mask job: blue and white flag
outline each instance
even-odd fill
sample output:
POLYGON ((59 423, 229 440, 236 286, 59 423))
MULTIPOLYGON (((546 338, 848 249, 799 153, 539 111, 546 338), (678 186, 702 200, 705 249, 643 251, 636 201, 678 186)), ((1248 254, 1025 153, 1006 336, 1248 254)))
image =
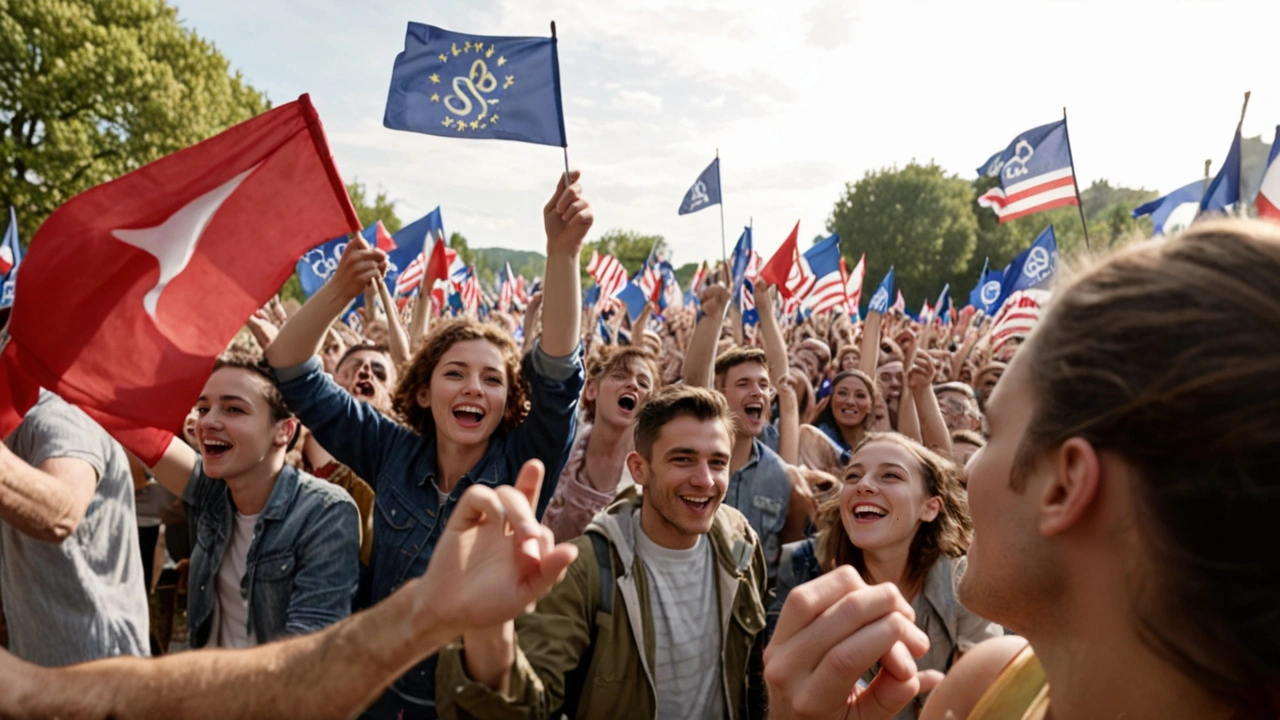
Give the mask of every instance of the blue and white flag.
POLYGON ((1037 238, 1030 247, 1015 257, 1003 274, 1001 298, 995 307, 998 309, 1011 295, 1022 290, 1048 288, 1055 275, 1058 262, 1058 250, 1053 226, 1049 225, 1037 238))
POLYGON ((1134 209, 1132 215, 1135 219, 1150 214, 1154 227, 1153 235, 1163 235, 1189 226, 1199 211, 1205 188, 1204 180, 1197 180, 1164 196, 1144 204, 1134 209))
POLYGON ((11 205, 9 223, 2 242, 0 242, 0 309, 11 307, 13 303, 18 269, 22 258, 16 213, 11 205))
POLYGON ((752 256, 753 246, 752 227, 745 227, 735 246, 732 257, 732 295, 735 305, 741 305, 742 290, 752 256))
POLYGON ((1241 128, 1237 126, 1226 160, 1205 191, 1201 200, 1200 212, 1225 212, 1240 200, 1241 156, 1241 128))
POLYGON ((941 318, 944 325, 949 324, 949 316, 951 308, 950 289, 949 283, 947 283, 941 292, 933 308, 934 316, 941 318))
POLYGON ((815 314, 837 309, 847 309, 847 301, 844 288, 845 281, 840 265, 840 238, 834 232, 831 236, 815 244, 803 254, 815 279, 815 283, 804 301, 806 306, 815 314))
MULTIPOLYGON (((388 269, 385 282, 395 296, 416 294, 436 242, 447 242, 440 208, 438 207, 431 212, 403 228, 393 236, 397 248, 388 254, 388 269)), ((451 276, 465 270, 465 265, 459 260, 450 270, 451 276)))
POLYGON ((887 312, 891 301, 890 299, 894 289, 894 269, 892 266, 871 298, 869 303, 868 312, 877 312, 882 314, 887 312))
POLYGON ((405 48, 395 59, 384 117, 385 127, 443 136, 488 139, 503 139, 567 147, 563 115, 555 38, 486 36, 457 33, 428 25, 410 22, 406 31, 405 48))
POLYGON ((989 270, 989 258, 987 258, 977 285, 971 292, 969 298, 969 305, 981 310, 987 315, 993 314, 996 304, 1001 299, 1003 278, 1006 270, 989 270))
POLYGON ((753 327, 758 324, 760 319, 759 312, 754 299, 754 282, 750 280, 744 280, 741 291, 735 295, 735 301, 740 301, 742 308, 742 321, 744 325, 753 327))
MULTIPOLYGON (((348 236, 340 236, 319 245, 305 253, 298 261, 295 268, 305 295, 309 298, 321 287, 336 270, 340 259, 346 248, 349 241, 348 236)), ((361 230, 361 235, 371 247, 381 247, 385 249, 392 247, 391 239, 379 221, 361 230)))
POLYGON ((643 290, 635 283, 629 281, 616 296, 620 300, 624 302, 626 306, 628 317, 633 323, 636 320, 644 309, 648 301, 643 290))
POLYGON ((1003 150, 994 154, 977 170, 980 176, 999 177, 1000 184, 984 193, 977 201, 980 206, 992 209, 1001 223, 1031 214, 1059 207, 1078 204, 1075 189, 1074 173, 1065 119, 1035 128, 1019 135, 1003 150))
POLYGON ((692 213, 710 206, 721 203, 721 188, 718 156, 701 174, 687 192, 680 206, 678 214, 682 215, 692 213))

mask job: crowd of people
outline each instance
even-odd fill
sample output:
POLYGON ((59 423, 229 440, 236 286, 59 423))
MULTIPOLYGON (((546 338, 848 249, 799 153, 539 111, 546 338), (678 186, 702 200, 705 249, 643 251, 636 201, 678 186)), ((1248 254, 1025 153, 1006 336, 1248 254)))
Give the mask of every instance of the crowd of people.
POLYGON ((1218 219, 1093 260, 1059 284, 1033 331, 1010 342, 992 343, 992 319, 969 307, 948 318, 913 319, 897 311, 780 318, 778 289, 756 283, 758 324, 744 324, 726 268, 711 272, 686 306, 649 307, 632 321, 607 302, 584 308, 579 254, 594 217, 575 173, 564 176, 544 211, 547 263, 541 291, 515 311, 448 318, 424 293, 404 306, 367 295, 363 336, 339 319, 386 272, 386 253, 353 239, 330 280, 300 308, 269 302, 214 366, 186 424, 154 467, 144 467, 80 410, 47 391, 0 450, 0 592, 9 652, 0 654, 0 717, 738 718, 1276 718, 1280 710, 1280 562, 1261 533, 1280 500, 1280 226, 1218 219), (172 652, 148 602, 164 565, 182 577, 188 651, 172 652), (168 543, 155 564, 156 523, 141 521, 142 497, 166 491, 176 497, 164 514, 168 543))

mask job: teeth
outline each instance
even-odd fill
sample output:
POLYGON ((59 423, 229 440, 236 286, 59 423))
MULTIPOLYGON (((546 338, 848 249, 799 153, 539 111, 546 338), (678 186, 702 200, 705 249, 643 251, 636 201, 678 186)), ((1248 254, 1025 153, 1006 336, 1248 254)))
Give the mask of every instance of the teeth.
POLYGON ((206 448, 223 449, 230 448, 231 444, 216 440, 204 440, 203 443, 206 448))
POLYGON ((681 496, 681 499, 687 502, 700 505, 709 502, 710 498, 706 497, 693 497, 681 496))
POLYGON ((475 405, 463 405, 456 408, 454 412, 467 412, 479 415, 483 417, 485 413, 483 409, 475 405))
POLYGON ((888 514, 886 510, 870 504, 860 504, 855 506, 853 510, 854 513, 869 512, 882 516, 886 516, 888 514))

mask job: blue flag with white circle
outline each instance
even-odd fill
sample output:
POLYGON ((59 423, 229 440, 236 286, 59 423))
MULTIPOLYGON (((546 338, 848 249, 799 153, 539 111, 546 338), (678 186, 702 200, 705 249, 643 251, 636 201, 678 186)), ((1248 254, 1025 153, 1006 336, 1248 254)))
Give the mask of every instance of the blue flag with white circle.
POLYGON ((885 313, 889 307, 894 287, 894 269, 892 266, 871 298, 868 310, 868 312, 873 312, 885 313))
POLYGON ((680 215, 688 214, 721 203, 721 189, 720 184, 719 161, 718 156, 701 174, 687 192, 680 206, 678 213, 680 215))

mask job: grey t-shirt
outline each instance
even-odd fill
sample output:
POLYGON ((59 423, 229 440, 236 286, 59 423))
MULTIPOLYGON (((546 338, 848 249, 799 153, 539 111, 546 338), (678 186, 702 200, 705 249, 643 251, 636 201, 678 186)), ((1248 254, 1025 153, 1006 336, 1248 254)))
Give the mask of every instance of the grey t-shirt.
POLYGON ((125 452, 96 422, 52 393, 41 391, 39 400, 5 442, 14 453, 35 468, 50 458, 76 458, 91 464, 99 476, 94 497, 75 533, 57 545, 28 537, 0 520, 0 590, 10 636, 10 650, 18 657, 40 665, 53 667, 118 655, 149 655, 149 615, 139 548, 132 482, 125 452))

